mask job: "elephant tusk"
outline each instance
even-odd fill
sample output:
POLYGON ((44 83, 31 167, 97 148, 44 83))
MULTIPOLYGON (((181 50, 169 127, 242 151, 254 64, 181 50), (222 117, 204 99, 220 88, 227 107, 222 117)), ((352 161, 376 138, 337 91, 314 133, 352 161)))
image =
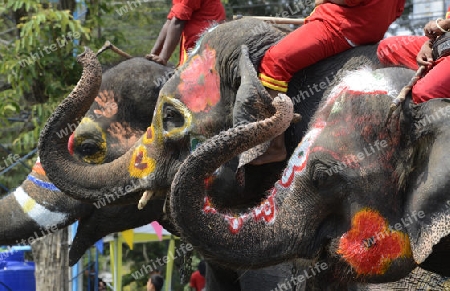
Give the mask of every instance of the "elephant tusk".
POLYGON ((166 213, 167 206, 169 202, 168 196, 166 196, 163 206, 163 213, 166 214, 167 212, 166 213))
POLYGON ((146 190, 143 194, 138 203, 138 209, 141 210, 142 210, 150 199, 154 196, 154 192, 152 191, 146 190))
POLYGON ((294 124, 300 122, 302 120, 302 116, 300 114, 296 113, 294 113, 293 118, 291 122, 291 124, 294 124))

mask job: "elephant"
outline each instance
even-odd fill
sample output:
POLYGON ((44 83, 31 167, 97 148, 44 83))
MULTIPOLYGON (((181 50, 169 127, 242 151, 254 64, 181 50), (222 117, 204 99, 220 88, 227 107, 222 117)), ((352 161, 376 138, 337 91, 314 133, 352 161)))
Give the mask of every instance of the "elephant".
MULTIPOLYGON (((1 213, 6 215, 2 222, 0 233, 0 241, 2 245, 19 244, 27 244, 44 235, 72 224, 75 220, 80 220, 79 230, 82 234, 75 237, 70 253, 69 264, 73 265, 84 254, 85 250, 102 237, 110 233, 140 226, 153 220, 165 221, 163 211, 164 200, 155 200, 141 213, 136 212, 131 205, 108 207, 96 207, 92 204, 82 203, 65 195, 48 180, 38 159, 31 172, 23 183, 7 196, 0 200, 1 213), (111 219, 120 215, 128 216, 127 220, 120 220, 115 224, 110 224, 111 219)), ((62 136, 70 136, 69 149, 75 158, 88 163, 98 163, 111 161, 129 149, 129 143, 137 139, 146 129, 148 120, 152 118, 151 113, 143 110, 144 106, 154 107, 160 89, 163 84, 162 79, 173 73, 173 69, 150 62, 142 58, 134 58, 123 62, 108 70, 102 76, 102 84, 99 95, 92 104, 84 118, 80 122, 68 123, 66 128, 58 134, 62 136)))
MULTIPOLYGON (((108 205, 107 201, 95 204, 80 202, 66 195, 50 182, 38 159, 31 172, 23 183, 13 192, 0 200, 0 212, 9 215, 3 219, 0 231, 0 245, 28 244, 38 238, 68 226, 78 219, 79 223, 76 235, 69 250, 69 266, 74 265, 95 242, 108 234, 141 226, 156 220, 175 235, 177 231, 172 227, 163 211, 165 197, 153 199, 139 212, 134 205, 108 205), (34 209, 26 209, 26 205, 34 205, 34 209)), ((67 149, 80 162, 93 164, 109 162, 122 154, 144 133, 147 126, 151 121, 159 90, 173 72, 172 68, 159 65, 141 58, 132 58, 117 65, 102 74, 102 83, 98 95, 83 118, 66 124, 64 128, 58 132, 57 138, 65 136, 69 137, 67 149)), ((259 271, 246 272, 242 274, 232 270, 220 268, 220 273, 213 264, 208 264, 208 287, 212 290, 241 290, 241 288, 272 289, 291 272, 291 264, 284 264, 259 271), (261 281, 250 276, 258 276, 264 271, 268 279, 261 281)))
MULTIPOLYGON (((150 196, 157 198, 170 192, 170 188, 184 184, 174 180, 175 175, 180 175, 180 166, 185 165, 199 144, 206 143, 211 146, 212 137, 222 131, 241 124, 248 117, 258 120, 274 114, 274 108, 265 104, 271 100, 263 88, 255 89, 256 81, 240 71, 241 44, 249 48, 247 67, 256 67, 263 54, 270 46, 283 37, 285 33, 254 19, 244 19, 220 25, 204 34, 199 43, 186 62, 163 86, 156 107, 152 124, 138 142, 127 153, 110 163, 99 165, 85 165, 73 159, 64 149, 64 139, 51 143, 55 135, 64 125, 84 113, 80 105, 93 99, 97 95, 100 70, 89 50, 79 57, 85 69, 77 88, 60 106, 49 120, 42 132, 39 146, 43 165, 52 181, 66 193, 74 198, 91 203, 111 196, 115 197, 114 203, 137 202, 144 191, 150 196), (245 90, 254 93, 253 98, 237 92, 245 90), (233 39, 224 45, 224 39, 233 39), (73 110, 66 112, 67 106, 73 110)), ((264 140, 262 144, 256 144, 242 153, 237 151, 224 166, 217 165, 214 175, 207 176, 200 185, 206 187, 210 198, 199 204, 192 205, 185 203, 184 208, 173 205, 174 197, 169 201, 171 215, 185 212, 184 222, 177 218, 175 224, 181 233, 201 249, 207 258, 237 268, 255 268, 286 261, 273 249, 274 258, 259 254, 258 258, 265 261, 243 261, 247 258, 240 253, 242 262, 228 262, 220 261, 233 257, 229 252, 225 258, 211 250, 216 246, 211 239, 206 239, 212 244, 208 247, 198 239, 198 234, 193 231, 186 235, 187 229, 197 229, 201 224, 206 232, 210 229, 204 218, 191 219, 197 214, 193 207, 205 207, 204 211, 228 208, 244 210, 258 205, 268 189, 272 189, 282 172, 286 173, 285 162, 256 167, 246 164, 263 151, 268 142, 264 140)), ((352 213, 353 209, 347 208, 336 214, 325 210, 316 212, 331 215, 325 217, 322 225, 312 228, 320 234, 315 242, 308 246, 301 246, 301 256, 309 257, 326 254, 327 264, 333 267, 333 277, 345 281, 383 282, 397 280, 407 275, 416 265, 415 260, 421 251, 430 253, 433 246, 440 247, 446 244, 436 243, 447 234, 439 233, 428 246, 425 239, 420 247, 409 243, 408 236, 420 238, 422 227, 418 222, 409 228, 418 227, 415 233, 397 232, 392 234, 405 245, 411 245, 411 253, 405 248, 401 256, 394 259, 387 269, 367 270, 359 266, 347 249, 336 246, 340 241, 339 236, 354 234, 349 231, 353 219, 357 221, 367 215, 377 221, 385 222, 395 218, 412 219, 418 215, 417 202, 413 198, 409 201, 411 212, 404 212, 406 217, 399 217, 405 205, 398 201, 392 201, 392 213, 382 215, 375 211, 352 213)), ((359 47, 318 63, 296 74, 289 85, 288 95, 295 101, 294 111, 303 116, 302 122, 290 125, 285 136, 289 155, 299 155, 296 149, 307 129, 327 88, 335 88, 347 71, 357 69, 364 65, 375 68, 381 67, 375 55, 376 45, 359 47)), ((431 191, 429 186, 406 184, 404 178, 412 168, 408 168, 400 177, 402 182, 398 190, 386 181, 385 193, 408 193, 419 190, 431 191), (401 187, 411 187, 409 192, 401 187)), ((421 267, 445 275, 445 268, 438 266, 430 255, 417 261, 421 267)), ((328 171, 314 178, 314 182, 331 173, 329 181, 337 179, 333 172, 341 173, 342 164, 333 164, 328 171)), ((228 216, 233 231, 239 232, 240 220, 228 216)), ((403 78, 402 85, 412 76, 412 71, 394 72, 403 78)), ((412 174, 422 178, 419 164, 414 164, 415 168, 412 174)), ((379 142, 368 149, 384 147, 379 142)), ((390 104, 386 98, 380 98, 383 104, 390 104)), ((370 247, 372 239, 366 241, 370 247)), ((442 177, 441 186, 446 184, 442 177)), ((323 185, 311 183, 315 187, 323 185)))
MULTIPOLYGON (((163 200, 153 201, 141 211, 136 211, 135 205, 96 208, 89 204, 77 203, 69 197, 63 195, 57 190, 51 191, 52 186, 43 174, 43 170, 37 162, 31 175, 42 181, 41 186, 47 185, 47 188, 32 189, 39 184, 25 182, 21 187, 28 189, 27 193, 38 192, 32 197, 39 198, 53 196, 67 201, 61 203, 57 200, 49 204, 62 205, 65 213, 69 212, 75 217, 80 217, 80 225, 70 251, 69 265, 74 264, 85 251, 89 247, 96 241, 108 233, 139 226, 148 223, 152 220, 159 219, 155 214, 161 212, 163 200), (88 215, 84 216, 79 210, 87 206, 95 209, 88 215), (117 222, 111 225, 110 221, 117 222), (45 195, 43 191, 50 192, 45 195)), ((282 286, 284 278, 288 278, 293 274, 290 266, 286 264, 259 270, 246 270, 238 274, 228 269, 223 269, 216 265, 209 265, 207 275, 208 285, 211 290, 274 290, 278 286, 282 286), (259 282, 258 286, 255 282, 259 282)), ((406 290, 418 289, 416 287, 430 286, 435 290, 445 290, 443 286, 446 281, 441 276, 421 270, 417 273, 413 273, 408 277, 394 283, 361 285, 353 286, 347 290, 397 290, 402 287, 406 290)), ((307 285, 306 290, 328 290, 329 286, 318 286, 312 287, 307 285)), ((39 229, 30 229, 24 237, 30 237, 32 232, 39 229)), ((297 290, 303 290, 302 286, 297 286, 297 290)), ((317 280, 309 283, 318 285, 317 280)), ((13 233, 17 232, 17 224, 14 229, 13 233)), ((94 109, 92 105, 90 111, 92 114, 94 109)), ((82 153, 76 149, 75 153, 82 153)), ((118 106, 119 111, 122 106, 118 106)))
MULTIPOLYGON (((145 143, 155 141, 154 148, 145 151, 138 141, 130 151, 112 162, 99 165, 87 165, 75 160, 65 149, 67 140, 55 138, 55 134, 69 122, 78 118, 84 114, 84 110, 78 105, 91 102, 97 94, 100 77, 100 67, 89 62, 86 57, 79 59, 87 64, 76 91, 72 92, 71 97, 65 99, 48 121, 41 133, 39 145, 42 163, 52 182, 76 199, 91 203, 104 199, 109 196, 116 198, 112 203, 136 203, 145 190, 153 197, 160 197, 168 192, 174 176, 182 162, 198 144, 220 132, 240 123, 243 115, 247 115, 251 118, 263 116, 268 113, 253 108, 243 100, 235 100, 236 93, 241 83, 241 77, 239 71, 239 57, 242 43, 249 47, 251 60, 256 65, 269 47, 286 35, 286 32, 271 26, 261 26, 264 22, 254 19, 244 19, 222 24, 204 34, 196 50, 192 51, 187 63, 177 69, 175 73, 163 86, 154 114, 153 122, 141 139, 145 143), (224 46, 222 41, 229 36, 233 41, 224 46), (194 98, 197 92, 202 93, 201 98, 194 98), (241 108, 243 112, 235 111, 235 107, 241 108)), ((286 137, 287 152, 291 154, 307 129, 308 123, 318 105, 326 88, 339 78, 338 71, 352 70, 364 65, 377 67, 381 65, 376 56, 376 45, 359 47, 318 63, 296 74, 289 86, 287 94, 296 100, 295 111, 301 114, 302 120, 289 128, 286 137)), ((215 195, 216 203, 233 205, 251 203, 255 195, 260 199, 260 194, 275 181, 284 167, 285 162, 269 164, 257 167, 245 166, 245 171, 238 171, 239 182, 235 181, 234 170, 238 161, 233 161, 225 171, 232 174, 228 179, 227 174, 213 182, 220 185, 214 187, 221 194, 215 195), (239 183, 245 180, 245 185, 239 183)), ((251 152, 241 162, 252 159, 251 152)), ((261 153, 260 149, 253 152, 253 156, 261 153)))
MULTIPOLYGON (((244 90, 249 82, 240 82, 247 77, 239 72, 239 59, 242 44, 248 46, 250 62, 255 67, 266 49, 286 34, 270 26, 262 31, 256 29, 262 22, 250 18, 220 25, 208 31, 202 38, 197 50, 193 51, 187 62, 168 80, 161 90, 152 123, 140 140, 124 155, 110 163, 99 165, 86 165, 75 160, 64 149, 66 140, 62 139, 55 142, 54 135, 67 123, 85 113, 79 105, 91 101, 97 95, 101 71, 89 51, 79 57, 85 69, 77 87, 55 112, 42 132, 39 146, 43 164, 52 182, 74 198, 89 202, 111 196, 119 198, 113 202, 136 202, 144 190, 157 198, 168 193, 174 177, 185 160, 197 146, 220 132, 240 123, 242 114, 257 119, 273 114, 273 108, 261 105, 270 98, 262 93, 253 99, 236 96, 237 90, 244 90), (224 47, 223 40, 233 33, 233 41, 224 47), (66 108, 72 109, 69 113, 66 108)), ((356 48, 312 66, 298 73, 290 84, 288 93, 296 102, 295 110, 303 116, 302 121, 290 127, 286 136, 289 153, 293 153, 321 99, 325 89, 340 79, 342 74, 334 74, 367 65, 375 67, 379 66, 374 45, 356 48), (301 88, 308 90, 311 94, 306 97, 301 88), (302 82, 306 77, 308 82, 302 82)), ((241 155, 238 164, 235 159, 220 169, 214 177, 205 181, 212 194, 212 205, 237 205, 241 207, 252 205, 277 181, 285 163, 281 163, 255 167, 244 165, 261 152, 261 145, 257 146, 241 155), (237 169, 238 177, 234 176, 237 163, 243 171, 237 169)), ((398 279, 406 275, 408 271, 396 273, 392 271, 382 276, 374 276, 373 281, 380 281, 398 279)), ((411 271, 414 265, 411 259, 404 259, 411 271)))
MULTIPOLYGON (((171 218, 183 237, 193 244, 202 254, 223 265, 238 267, 260 267, 297 258, 309 258, 313 254, 325 259, 324 269, 330 270, 332 280, 340 282, 387 282, 404 278, 417 266, 447 276, 448 270, 446 246, 449 232, 445 223, 448 213, 448 205, 445 197, 448 184, 448 160, 443 152, 448 140, 448 119, 442 118, 450 108, 448 99, 435 99, 423 104, 412 104, 410 98, 399 110, 391 111, 392 100, 412 76, 412 72, 402 68, 386 68, 377 70, 363 69, 348 75, 327 94, 313 118, 308 131, 290 159, 282 175, 266 193, 264 200, 249 209, 236 208, 218 209, 208 198, 210 190, 205 182, 213 178, 218 169, 235 156, 283 132, 275 127, 283 125, 279 116, 288 111, 278 111, 273 117, 229 129, 204 142, 185 160, 174 178, 170 196, 171 218)), ((254 68, 245 50, 241 55, 241 71, 249 85, 235 98, 256 98, 261 89, 254 68)))

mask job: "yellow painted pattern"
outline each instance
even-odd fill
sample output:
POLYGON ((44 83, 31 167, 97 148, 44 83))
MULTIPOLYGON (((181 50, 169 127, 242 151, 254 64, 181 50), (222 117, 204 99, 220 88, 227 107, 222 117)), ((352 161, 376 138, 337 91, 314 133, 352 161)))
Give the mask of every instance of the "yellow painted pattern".
POLYGON ((148 176, 149 174, 153 173, 156 167, 156 161, 152 158, 147 156, 147 150, 145 146, 141 145, 134 150, 129 166, 129 170, 130 176, 138 178, 142 178, 148 176))
POLYGON ((23 207, 22 207, 24 211, 24 213, 27 213, 31 211, 36 205, 36 201, 30 197, 28 197, 28 198, 23 205, 23 207))
POLYGON ((142 139, 143 144, 148 145, 152 144, 154 140, 155 135, 155 131, 152 124, 152 126, 148 127, 146 132, 143 137, 143 141, 142 139))
MULTIPOLYGON (((79 127, 80 126, 93 126, 97 131, 101 133, 101 142, 97 144, 100 148, 102 150, 99 150, 96 154, 88 156, 84 156, 83 159, 85 162, 95 164, 99 164, 103 163, 104 159, 105 159, 107 150, 106 139, 106 134, 102 128, 94 121, 90 118, 86 117, 81 120, 79 127)), ((76 146, 78 146, 84 141, 84 137, 78 137, 75 133, 74 139, 76 143, 76 146)))
POLYGON ((134 150, 132 157, 129 163, 129 172, 131 177, 141 178, 145 177, 154 172, 156 165, 156 160, 148 155, 147 146, 148 146, 154 149, 163 145, 165 138, 181 138, 185 136, 190 128, 192 123, 192 114, 180 100, 166 96, 162 96, 157 104, 153 120, 153 124, 147 128, 147 131, 142 138, 141 144, 134 150), (184 116, 184 122, 183 126, 180 126, 167 131, 164 130, 163 123, 163 109, 165 104, 169 104, 178 110, 184 116))
MULTIPOLYGON (((158 115, 158 121, 155 125, 155 130, 156 130, 162 133, 161 137, 168 138, 183 138, 190 128, 192 124, 192 115, 188 108, 179 100, 168 96, 163 96, 161 101, 157 109, 158 115), (163 105, 168 103, 174 107, 183 115, 184 119, 184 125, 180 126, 168 131, 163 130, 163 120, 162 122, 163 114, 163 105)), ((157 131, 154 136, 158 137, 160 136, 157 131)))

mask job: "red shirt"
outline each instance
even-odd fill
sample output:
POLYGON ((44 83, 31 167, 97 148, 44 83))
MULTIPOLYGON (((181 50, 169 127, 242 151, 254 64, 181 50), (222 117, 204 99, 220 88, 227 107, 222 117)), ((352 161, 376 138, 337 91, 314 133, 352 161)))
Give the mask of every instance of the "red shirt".
POLYGON ((178 19, 186 21, 182 34, 181 47, 180 62, 181 64, 184 60, 181 55, 185 53, 194 46, 200 34, 215 22, 220 22, 225 20, 226 18, 225 10, 220 0, 172 0, 172 7, 166 19, 171 19, 176 16, 178 19))
POLYGON ((190 282, 190 287, 192 287, 196 289, 196 291, 201 291, 205 286, 205 277, 201 275, 199 271, 197 270, 191 275, 190 282))
POLYGON ((329 3, 318 5, 311 14, 305 21, 321 20, 328 23, 342 32, 343 36, 356 45, 375 43, 382 39, 390 24, 402 14, 404 9, 405 0, 346 0, 346 6, 329 3))

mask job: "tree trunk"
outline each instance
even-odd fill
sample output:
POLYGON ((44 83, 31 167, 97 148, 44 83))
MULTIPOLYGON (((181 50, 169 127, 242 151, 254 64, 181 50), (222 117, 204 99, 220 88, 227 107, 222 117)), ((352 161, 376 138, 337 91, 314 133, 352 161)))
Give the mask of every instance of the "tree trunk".
POLYGON ((36 267, 35 273, 36 283, 36 290, 56 291, 69 290, 69 275, 68 252, 68 228, 64 228, 39 239, 32 243, 32 251, 36 267))

